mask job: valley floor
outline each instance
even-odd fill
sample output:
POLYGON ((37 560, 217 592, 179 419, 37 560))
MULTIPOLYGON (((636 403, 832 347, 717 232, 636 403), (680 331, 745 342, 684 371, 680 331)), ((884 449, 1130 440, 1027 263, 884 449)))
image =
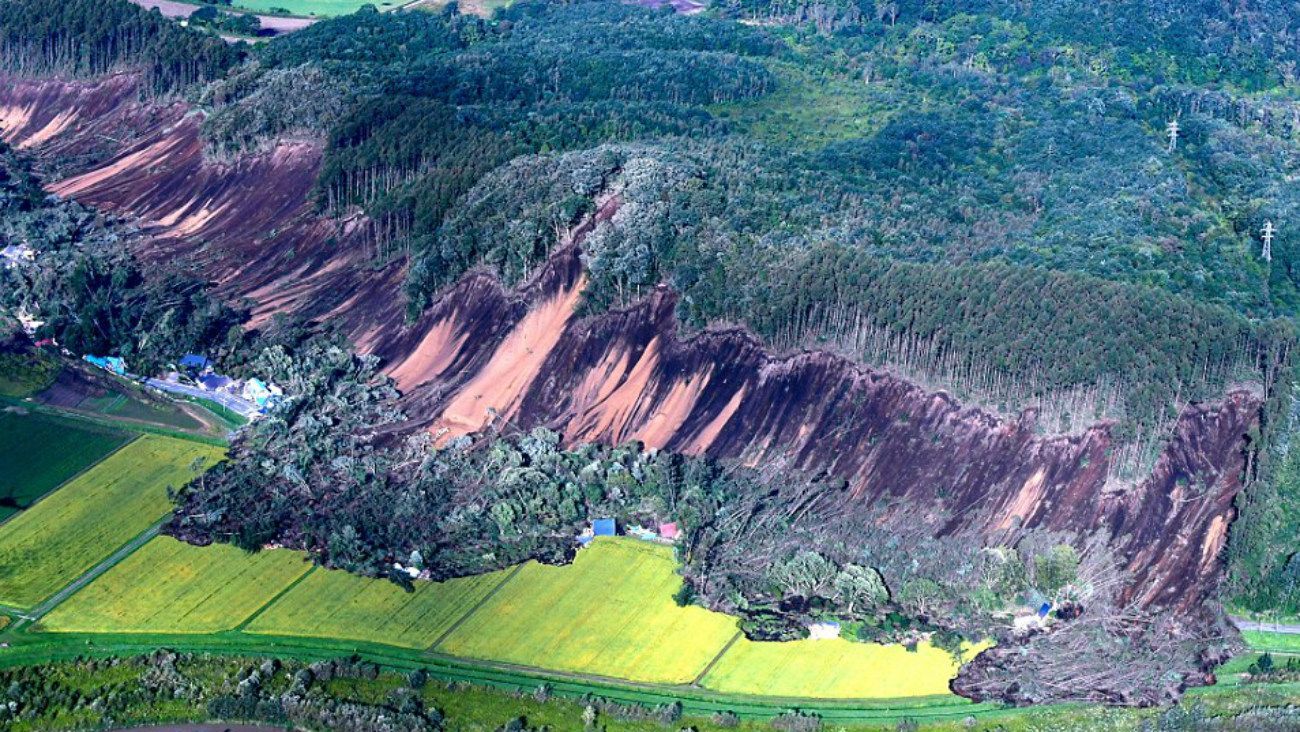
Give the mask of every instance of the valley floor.
MULTIPOLYGON (((0 618, 0 667, 44 663, 86 656, 125 656, 162 648, 237 656, 266 655, 310 661, 356 655, 395 669, 427 668, 434 678, 526 691, 546 683, 560 696, 594 696, 650 706, 680 701, 689 715, 730 711, 749 719, 766 719, 793 707, 814 711, 828 722, 871 723, 905 718, 932 721, 1045 714, 1051 710, 1012 710, 988 703, 975 704, 949 693, 946 685, 958 668, 949 654, 923 644, 915 650, 835 639, 789 643, 757 643, 743 639, 733 618, 696 607, 680 607, 671 599, 681 583, 672 549, 627 538, 599 538, 567 568, 530 563, 492 574, 438 583, 420 581, 410 594, 391 583, 312 566, 301 552, 273 549, 250 555, 228 546, 195 547, 158 534, 170 508, 166 492, 221 456, 217 448, 178 436, 140 435, 123 421, 119 438, 62 471, 76 474, 0 528, 0 618)), ((1247 638, 1276 652, 1300 651, 1300 644, 1282 634, 1249 632, 1247 638)), ((48 416, 9 414, 0 428, 23 431, 48 416)))

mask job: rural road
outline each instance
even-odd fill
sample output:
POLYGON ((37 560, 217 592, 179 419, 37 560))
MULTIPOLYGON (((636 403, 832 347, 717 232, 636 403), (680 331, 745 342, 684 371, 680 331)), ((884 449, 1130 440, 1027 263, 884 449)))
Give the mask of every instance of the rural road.
POLYGON ((210 391, 195 387, 154 378, 149 378, 144 381, 149 386, 166 392, 184 395, 215 402, 247 418, 259 412, 257 405, 241 398, 228 394, 210 391))
POLYGON ((1300 624, 1292 624, 1268 622, 1259 622, 1236 616, 1231 616, 1231 620, 1240 630, 1259 631, 1287 634, 1300 634, 1300 624))
MULTIPOLYGON (((302 29, 318 21, 314 18, 286 17, 248 13, 222 8, 223 12, 231 12, 237 14, 251 14, 258 18, 261 23, 262 28, 273 30, 279 33, 286 33, 302 29)), ((186 18, 201 6, 172 0, 131 0, 136 4, 149 9, 157 8, 163 16, 170 18, 186 18)))

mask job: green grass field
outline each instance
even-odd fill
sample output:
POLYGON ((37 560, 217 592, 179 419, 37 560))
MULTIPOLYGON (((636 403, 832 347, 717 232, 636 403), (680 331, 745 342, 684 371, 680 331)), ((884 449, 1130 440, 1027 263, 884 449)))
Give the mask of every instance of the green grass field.
POLYGON ((206 633, 233 629, 312 568, 301 553, 284 550, 271 550, 250 554, 229 545, 198 547, 160 535, 68 599, 42 620, 40 629, 57 632, 139 632, 206 633))
POLYGON ((38 413, 18 414, 0 411, 0 522, 12 516, 67 480, 98 461, 128 440, 128 435, 108 428, 38 413))
POLYGON ((1267 631, 1253 631, 1247 630, 1242 632, 1243 638, 1251 649, 1275 651, 1294 653, 1300 653, 1300 634, 1282 633, 1267 631))
POLYGON ((840 639, 805 640, 788 642, 756 642, 742 638, 728 650, 701 681, 701 686, 721 692, 821 699, 870 698, 894 698, 950 694, 947 682, 956 675, 959 666, 949 653, 922 642, 913 653, 900 645, 867 644, 840 639))
POLYGON ((372 4, 382 10, 396 8, 409 0, 334 0, 233 0, 234 7, 265 13, 288 14, 304 16, 331 17, 353 13, 366 4, 372 4))
POLYGON ((365 578, 342 571, 318 569, 260 614, 247 628, 247 632, 304 637, 323 637, 374 642, 409 648, 424 649, 431 645, 504 580, 510 570, 440 583, 417 582, 415 591, 409 593, 388 580, 365 578))
POLYGON ((153 524, 171 509, 166 488, 183 484, 195 475, 190 465, 200 458, 209 466, 221 456, 221 449, 177 439, 146 435, 105 459, 0 528, 0 604, 29 608, 59 590, 153 524))
POLYGON ((737 632, 736 619, 696 607, 678 607, 672 597, 683 581, 675 572, 675 560, 670 549, 627 539, 599 539, 578 554, 572 567, 553 567, 530 562, 434 650, 455 655, 648 682, 690 683, 737 632))

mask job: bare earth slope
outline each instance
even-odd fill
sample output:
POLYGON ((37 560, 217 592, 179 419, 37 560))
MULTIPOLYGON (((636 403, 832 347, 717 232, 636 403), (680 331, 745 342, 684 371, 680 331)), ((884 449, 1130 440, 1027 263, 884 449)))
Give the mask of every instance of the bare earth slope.
MULTIPOLYGON (((361 348, 382 355, 408 399, 408 411, 442 436, 475 430, 495 419, 555 427, 571 441, 638 439, 655 446, 760 464, 781 458, 796 467, 843 476, 851 485, 843 511, 891 502, 892 510, 947 516, 935 528, 940 534, 974 529, 990 541, 1011 539, 1025 527, 1107 532, 1132 575, 1124 595, 1148 607, 1193 611, 1211 594, 1222 572, 1221 552, 1247 463, 1247 435, 1257 421, 1258 400, 1244 390, 1184 411, 1152 474, 1131 488, 1106 489, 1111 435, 1105 423, 1071 437, 1038 436, 1030 413, 1003 421, 892 376, 818 351, 774 357, 741 331, 718 331, 682 338, 673 319, 674 295, 665 288, 631 308, 586 319, 574 315, 584 281, 579 257, 582 229, 522 288, 507 292, 490 274, 472 273, 447 290, 416 324, 405 323, 398 264, 376 270, 355 232, 358 221, 326 221, 313 216, 307 199, 322 151, 312 142, 283 143, 272 151, 232 162, 205 161, 198 135, 199 120, 181 105, 151 106, 138 103, 129 77, 114 77, 94 84, 0 79, 0 121, 6 141, 34 150, 85 161, 50 189, 138 219, 155 235, 143 258, 193 257, 229 298, 252 298, 258 324, 280 311, 333 321, 361 348)), ((597 217, 611 215, 619 200, 611 198, 597 217)))

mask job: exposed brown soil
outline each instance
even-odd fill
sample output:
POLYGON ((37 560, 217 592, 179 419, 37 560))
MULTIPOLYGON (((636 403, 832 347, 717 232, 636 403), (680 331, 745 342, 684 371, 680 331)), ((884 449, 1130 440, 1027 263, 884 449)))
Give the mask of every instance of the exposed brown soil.
POLYGON ((107 101, 125 88, 119 79, 97 85, 22 82, 0 85, 0 110, 15 123, 5 138, 46 153, 90 147, 102 117, 131 118, 132 137, 110 156, 53 185, 52 190, 140 218, 154 235, 140 254, 147 258, 188 257, 200 263, 228 297, 252 297, 258 324, 280 311, 329 320, 363 349, 380 354, 406 394, 408 411, 431 429, 453 435, 504 418, 522 427, 548 424, 572 441, 641 439, 650 445, 759 464, 782 459, 795 468, 845 477, 852 486, 845 501, 948 516, 941 533, 975 528, 991 542, 1011 540, 1026 527, 1108 533, 1133 576, 1125 593, 1151 608, 1194 609, 1214 590, 1222 571, 1221 551, 1246 466, 1247 434, 1257 421, 1258 398, 1239 390, 1216 403, 1189 406, 1149 478, 1125 489, 1106 484, 1111 433, 1105 423, 1068 438, 1037 435, 1032 411, 1009 421, 963 406, 942 392, 928 392, 902 379, 819 351, 773 356, 756 340, 734 329, 684 336, 676 328, 673 293, 663 288, 629 309, 584 319, 574 315, 584 278, 575 245, 561 249, 529 283, 508 291, 487 273, 473 273, 446 291, 416 324, 404 323, 400 264, 373 269, 353 223, 318 219, 306 201, 322 152, 312 143, 285 143, 271 152, 228 163, 204 161, 196 119, 179 106, 155 108, 107 101))

